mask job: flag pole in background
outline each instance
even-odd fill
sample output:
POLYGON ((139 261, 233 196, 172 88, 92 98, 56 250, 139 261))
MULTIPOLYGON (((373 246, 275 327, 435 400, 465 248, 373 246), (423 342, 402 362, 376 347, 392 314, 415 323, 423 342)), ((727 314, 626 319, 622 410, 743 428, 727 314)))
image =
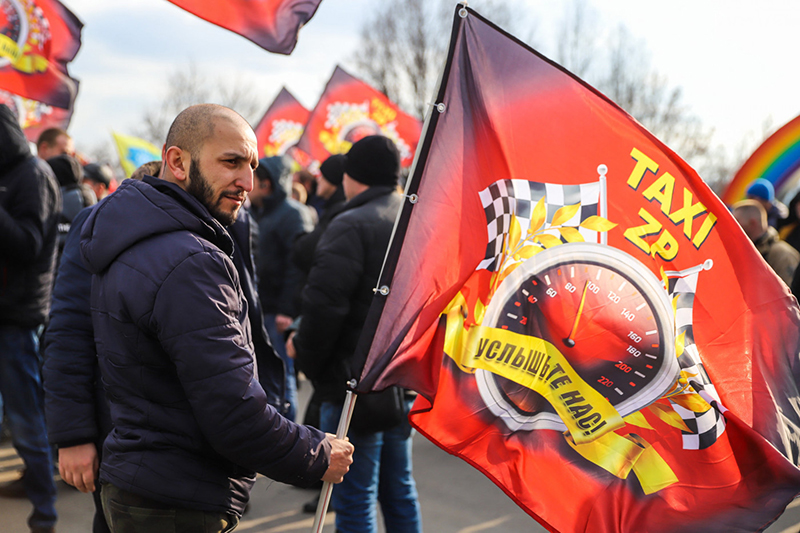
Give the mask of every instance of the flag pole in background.
MULTIPOLYGON (((329 482, 324 482, 321 492, 312 529, 312 533, 321 533, 324 525, 324 520, 330 500, 333 488, 333 483, 329 482)), ((342 412, 337 429, 336 438, 343 439, 346 437, 356 400, 356 395, 352 390, 348 390, 345 398, 342 412)), ((356 384, 355 380, 351 380, 348 384, 349 388, 354 388, 356 384)))

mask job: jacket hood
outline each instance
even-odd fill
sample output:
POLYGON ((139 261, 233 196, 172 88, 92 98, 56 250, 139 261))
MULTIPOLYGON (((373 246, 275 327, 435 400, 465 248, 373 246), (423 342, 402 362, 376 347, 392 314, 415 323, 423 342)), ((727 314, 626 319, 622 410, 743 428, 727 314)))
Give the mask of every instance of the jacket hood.
POLYGON ((290 169, 282 156, 274 156, 272 157, 266 157, 259 160, 259 165, 256 169, 255 172, 260 180, 268 179, 272 187, 272 193, 267 197, 263 198, 264 209, 269 212, 288 197, 285 184, 290 181, 289 176, 290 169))
POLYGON ((176 185, 150 176, 146 176, 142 181, 126 179, 115 192, 98 204, 82 228, 81 237, 81 251, 84 261, 91 272, 96 274, 105 270, 122 253, 139 242, 158 235, 183 231, 189 231, 211 242, 230 256, 233 252, 233 241, 225 229, 198 200, 176 185))
POLYGON ((10 109, 5 105, 0 104, 0 175, 4 174, 13 168, 18 164, 27 158, 32 157, 28 142, 21 128, 17 119, 10 109))

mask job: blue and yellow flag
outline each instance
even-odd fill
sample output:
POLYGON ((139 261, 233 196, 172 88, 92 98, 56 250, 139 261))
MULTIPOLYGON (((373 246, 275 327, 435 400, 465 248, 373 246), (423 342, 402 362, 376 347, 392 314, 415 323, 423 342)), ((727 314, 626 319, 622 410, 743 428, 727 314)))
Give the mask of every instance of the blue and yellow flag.
POLYGON ((119 134, 112 132, 119 155, 121 165, 128 179, 139 166, 145 163, 152 161, 156 161, 161 159, 161 150, 146 140, 137 137, 119 134))

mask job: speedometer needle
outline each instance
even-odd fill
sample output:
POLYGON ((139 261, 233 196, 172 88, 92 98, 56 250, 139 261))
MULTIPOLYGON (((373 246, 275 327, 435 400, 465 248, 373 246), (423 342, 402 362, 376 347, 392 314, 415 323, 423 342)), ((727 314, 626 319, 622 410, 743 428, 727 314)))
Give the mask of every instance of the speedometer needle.
POLYGON ((584 285, 584 286, 579 306, 573 324, 572 329, 567 338, 563 339, 563 341, 567 347, 574 347, 575 343, 573 339, 576 333, 577 329, 582 313, 585 302, 588 285, 588 279, 584 285))

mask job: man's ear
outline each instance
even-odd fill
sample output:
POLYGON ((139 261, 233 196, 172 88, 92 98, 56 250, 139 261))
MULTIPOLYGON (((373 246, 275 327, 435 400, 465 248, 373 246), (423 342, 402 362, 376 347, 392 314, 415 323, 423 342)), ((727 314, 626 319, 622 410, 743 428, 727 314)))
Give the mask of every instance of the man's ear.
POLYGON ((163 156, 164 164, 175 179, 179 182, 184 182, 188 179, 191 162, 190 154, 186 151, 176 146, 171 146, 164 152, 163 156))

